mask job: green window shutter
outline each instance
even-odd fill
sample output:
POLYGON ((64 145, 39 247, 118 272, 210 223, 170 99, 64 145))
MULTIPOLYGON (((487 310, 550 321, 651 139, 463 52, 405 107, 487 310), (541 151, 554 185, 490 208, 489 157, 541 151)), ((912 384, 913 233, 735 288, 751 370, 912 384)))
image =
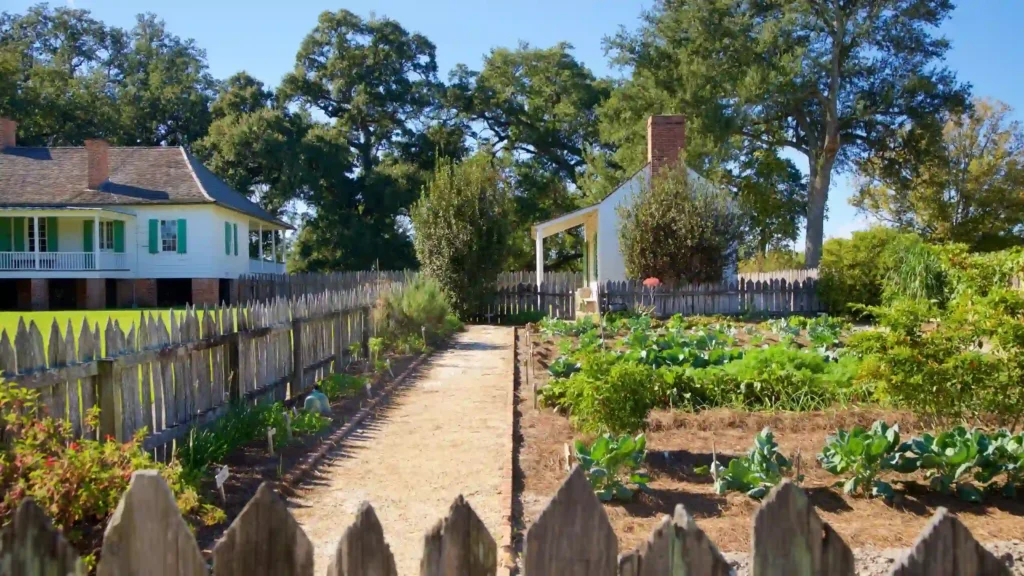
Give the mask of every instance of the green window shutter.
POLYGON ((0 251, 7 252, 12 251, 12 243, 13 239, 12 226, 12 219, 9 217, 0 218, 0 251))
POLYGON ((94 225, 94 221, 90 220, 85 220, 83 223, 83 252, 93 252, 93 243, 94 235, 93 231, 94 225))
POLYGON ((229 222, 225 222, 224 232, 225 252, 226 255, 230 255, 231 251, 231 225, 229 222))
POLYGON ((237 224, 233 224, 232 227, 233 232, 233 237, 234 255, 237 256, 238 254, 238 229, 237 224))
POLYGON ((152 255, 160 252, 160 245, 159 222, 157 219, 149 219, 149 251, 152 255))
POLYGON ((180 254, 187 254, 187 221, 184 219, 178 219, 177 224, 178 228, 177 251, 180 254))
POLYGON ((58 219, 55 217, 46 217, 47 236, 47 252, 58 252, 58 239, 59 235, 58 226, 58 219))
POLYGON ((115 220, 113 223, 113 229, 114 251, 117 253, 125 253, 125 225, 123 221, 115 220))
POLYGON ((26 226, 25 217, 13 217, 14 251, 18 252, 22 252, 26 251, 26 226))

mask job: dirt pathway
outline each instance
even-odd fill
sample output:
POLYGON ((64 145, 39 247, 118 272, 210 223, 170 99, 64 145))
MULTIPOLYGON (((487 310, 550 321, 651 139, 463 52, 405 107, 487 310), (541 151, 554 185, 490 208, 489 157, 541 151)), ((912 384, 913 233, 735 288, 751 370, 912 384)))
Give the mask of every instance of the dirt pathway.
POLYGON ((435 354, 401 390, 395 393, 385 409, 354 435, 312 476, 305 489, 291 502, 294 514, 315 547, 316 574, 324 573, 338 540, 362 501, 370 501, 379 517, 401 576, 418 574, 425 532, 444 516, 453 500, 462 493, 497 540, 501 518, 501 502, 512 495, 502 493, 502 473, 508 447, 507 413, 508 391, 512 381, 512 329, 474 325, 458 336, 450 348, 435 354))

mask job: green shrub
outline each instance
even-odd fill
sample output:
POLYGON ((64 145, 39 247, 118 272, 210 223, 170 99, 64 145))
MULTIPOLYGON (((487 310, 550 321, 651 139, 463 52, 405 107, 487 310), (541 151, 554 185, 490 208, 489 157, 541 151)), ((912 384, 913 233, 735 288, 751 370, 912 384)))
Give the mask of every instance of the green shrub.
POLYGON ((940 303, 944 302, 946 293, 946 275, 942 261, 936 249, 924 242, 919 236, 906 234, 897 237, 887 246, 883 259, 888 265, 883 281, 882 299, 887 303, 902 299, 933 301, 940 303))
POLYGON ((851 239, 836 238, 827 240, 823 245, 819 269, 819 296, 833 314, 851 313, 851 305, 875 306, 881 303, 884 279, 889 268, 885 258, 886 248, 901 235, 895 230, 879 226, 865 231, 854 232, 851 239))
POLYGON ((491 164, 489 154, 481 153, 458 164, 445 158, 439 161, 433 177, 420 198, 411 209, 416 254, 424 274, 436 281, 457 315, 463 318, 480 311, 493 293, 495 280, 503 265, 509 249, 511 193, 500 172, 491 164))
MULTIPOLYGON (((200 501, 193 484, 188 481, 179 463, 164 465, 155 461, 140 445, 146 430, 140 430, 135 437, 126 443, 75 438, 69 421, 48 417, 38 399, 38 391, 0 384, 0 420, 4 426, 4 441, 0 443, 0 526, 8 523, 23 498, 32 498, 78 551, 82 553, 88 565, 93 564, 102 524, 118 505, 134 471, 158 469, 174 493, 180 511, 184 514, 199 514, 206 523, 215 523, 223 519, 223 512, 200 501)), ((95 408, 87 416, 87 426, 97 426, 99 413, 95 408)))
POLYGON ((646 439, 642 433, 635 438, 625 435, 617 437, 607 434, 598 437, 590 447, 579 440, 575 440, 575 456, 591 485, 601 501, 610 501, 614 499, 625 501, 631 500, 636 489, 646 490, 649 479, 648 474, 640 469, 646 455, 646 439))
POLYGON ((461 329, 461 324, 452 316, 452 311, 437 282, 421 275, 384 294, 380 299, 374 309, 374 320, 378 334, 385 338, 392 347, 410 348, 410 343, 422 338, 425 332, 427 345, 436 345, 456 331, 461 329))
POLYGON ((635 278, 656 277, 664 281, 716 282, 721 280, 723 271, 738 261, 738 247, 743 240, 743 217, 730 198, 715 187, 693 185, 689 180, 688 171, 681 162, 678 169, 668 169, 651 177, 650 183, 643 186, 632 203, 619 208, 621 225, 619 231, 620 246, 628 276, 635 278))
POLYGON ((591 432, 632 433, 644 428, 647 415, 653 407, 655 395, 654 380, 654 369, 649 366, 620 361, 612 366, 604 378, 589 378, 586 372, 574 374, 569 380, 572 384, 570 388, 571 419, 578 429, 591 432))

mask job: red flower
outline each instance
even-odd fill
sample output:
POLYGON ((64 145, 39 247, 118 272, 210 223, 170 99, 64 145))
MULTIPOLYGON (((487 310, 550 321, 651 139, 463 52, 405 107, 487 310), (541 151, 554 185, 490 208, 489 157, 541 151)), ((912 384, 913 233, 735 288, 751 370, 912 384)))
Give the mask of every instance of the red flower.
POLYGON ((48 467, 52 467, 55 465, 56 461, 54 457, 52 456, 48 456, 46 462, 46 466, 48 467))
POLYGON ((73 441, 73 442, 70 443, 68 447, 70 450, 75 451, 77 450, 79 446, 78 443, 73 441))
POLYGON ((654 277, 650 277, 643 281, 643 286, 651 288, 659 286, 661 282, 658 278, 654 277))

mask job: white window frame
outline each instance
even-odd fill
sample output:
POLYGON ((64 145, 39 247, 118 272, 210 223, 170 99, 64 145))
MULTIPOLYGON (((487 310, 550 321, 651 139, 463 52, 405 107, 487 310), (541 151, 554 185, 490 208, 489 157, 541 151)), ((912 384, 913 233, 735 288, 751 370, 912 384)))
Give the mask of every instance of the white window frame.
POLYGON ((35 229, 34 225, 36 221, 38 221, 40 230, 42 232, 39 252, 46 252, 48 248, 47 239, 47 229, 46 218, 36 218, 28 217, 27 222, 26 230, 27 240, 26 246, 30 252, 35 252, 35 229))
POLYGON ((114 221, 99 221, 99 250, 102 252, 114 252, 114 221))
POLYGON ((161 252, 177 253, 178 249, 178 220, 159 220, 159 237, 161 252))

